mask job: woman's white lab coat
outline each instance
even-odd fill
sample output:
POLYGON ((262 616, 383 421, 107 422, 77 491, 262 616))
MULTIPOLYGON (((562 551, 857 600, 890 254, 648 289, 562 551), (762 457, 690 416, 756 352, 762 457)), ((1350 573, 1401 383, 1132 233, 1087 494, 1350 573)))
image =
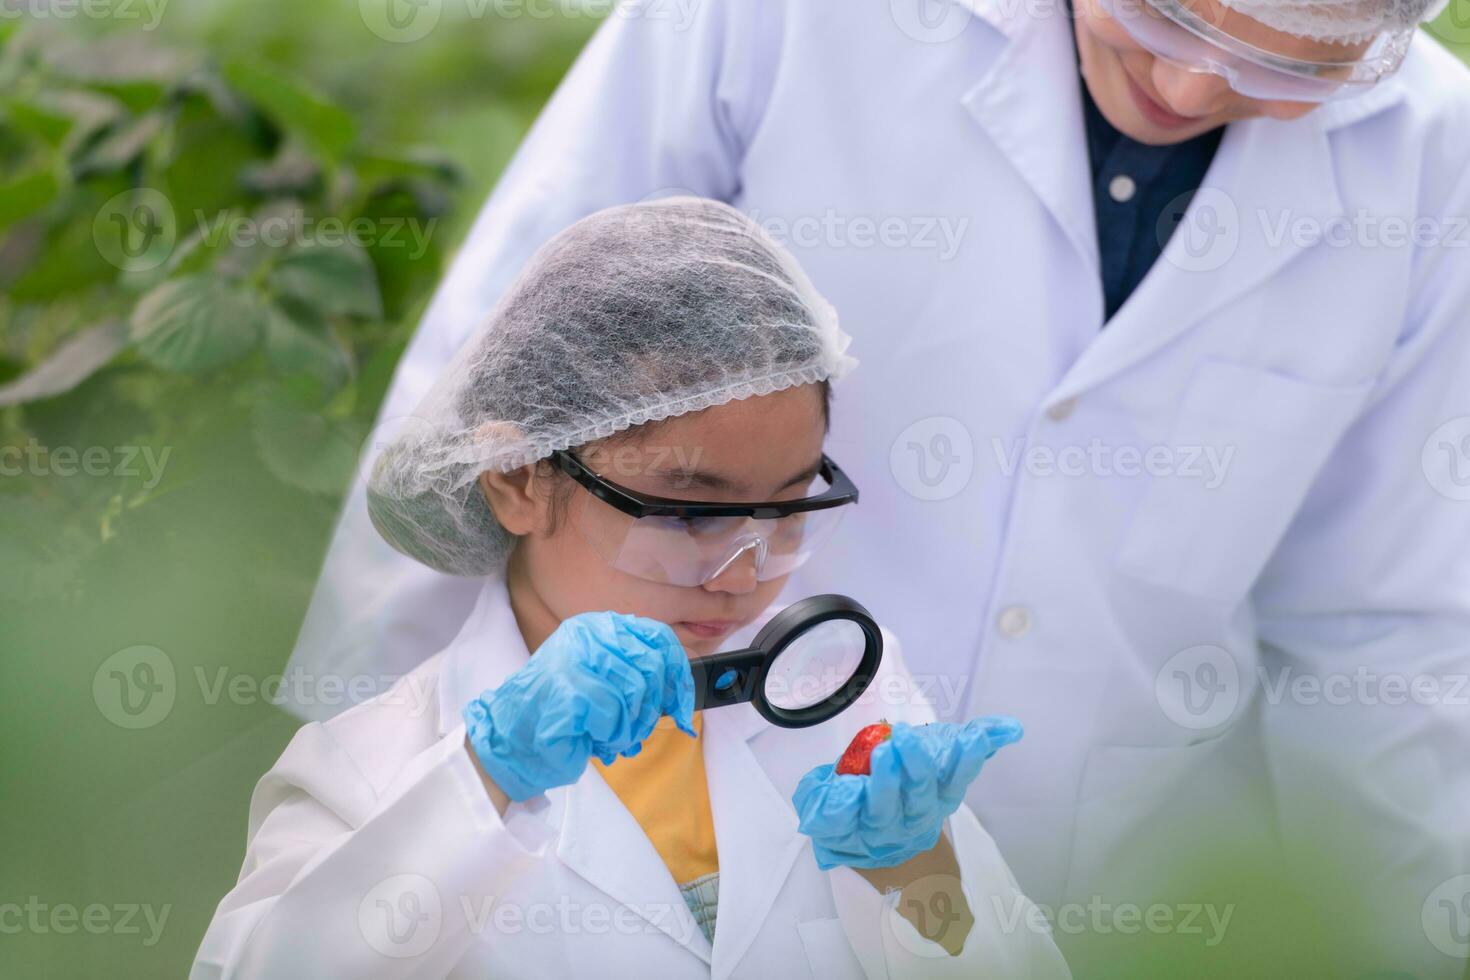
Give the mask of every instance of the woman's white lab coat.
MULTIPOLYGON (((911 667, 946 720, 1003 711, 1026 722, 1028 738, 995 758, 968 798, 1031 896, 1062 911, 1173 895, 1202 835, 1222 856, 1278 839, 1291 855, 1321 853, 1353 880, 1336 895, 1377 895, 1367 926, 1388 932, 1379 968, 1458 979, 1464 967, 1427 941, 1420 915, 1426 894, 1470 871, 1470 736, 1463 679, 1470 674, 1470 147, 1470 75, 1433 37, 1419 37, 1397 78, 1290 123, 1261 118, 1232 125, 1167 251, 1105 329, 1091 178, 1071 22, 1060 1, 650 0, 619 5, 558 91, 479 218, 400 366, 381 416, 391 434, 542 241, 594 209, 685 190, 730 200, 787 243, 840 316, 862 366, 838 388, 828 448, 862 490, 862 502, 836 538, 793 579, 791 596, 836 590, 859 598, 906 641, 911 667)), ((446 642, 473 601, 473 589, 394 554, 369 525, 360 488, 352 493, 293 662, 301 670, 369 676, 404 673, 446 642)), ((1321 886, 1309 863, 1298 870, 1303 890, 1321 886)))
POLYGON ((256 788, 250 811, 248 847, 239 883, 220 903, 197 957, 192 977, 609 977, 704 978, 1065 977, 1069 974, 1040 914, 1022 895, 991 839, 966 807, 947 822, 976 923, 960 956, 951 958, 896 913, 897 892, 884 897, 852 870, 820 871, 789 802, 797 781, 812 767, 835 760, 857 728, 882 718, 922 723, 934 715, 914 690, 894 639, 887 635, 883 670, 861 702, 831 722, 796 732, 769 725, 749 704, 706 711, 702 738, 719 855, 719 903, 713 947, 697 926, 675 882, 639 825, 592 766, 579 781, 497 815, 463 746, 462 706, 529 659, 501 580, 490 579, 456 641, 379 698, 323 724, 307 724, 256 788))

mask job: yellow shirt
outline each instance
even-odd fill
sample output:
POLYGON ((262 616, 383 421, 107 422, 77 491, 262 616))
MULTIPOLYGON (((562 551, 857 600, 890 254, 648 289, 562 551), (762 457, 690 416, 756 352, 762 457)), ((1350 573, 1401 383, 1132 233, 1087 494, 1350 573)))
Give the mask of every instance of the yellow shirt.
MULTIPOLYGON (((672 718, 663 715, 637 756, 617 758, 611 766, 594 759, 593 764, 641 827, 681 888, 718 871, 718 856, 704 763, 702 738, 692 738, 677 729, 672 718)), ((702 712, 694 712, 692 725, 702 737, 702 712)))

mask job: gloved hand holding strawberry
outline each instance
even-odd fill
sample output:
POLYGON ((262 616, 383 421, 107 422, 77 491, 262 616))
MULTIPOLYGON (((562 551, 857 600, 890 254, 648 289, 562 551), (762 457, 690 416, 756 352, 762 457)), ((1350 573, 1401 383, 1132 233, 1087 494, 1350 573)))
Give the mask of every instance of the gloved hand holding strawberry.
POLYGON ((861 730, 837 767, 828 763, 805 774, 792 797, 801 832, 812 838, 814 854, 823 871, 841 865, 857 868, 881 868, 895 866, 936 847, 944 820, 958 809, 966 792, 987 759, 1022 736, 1021 723, 1008 717, 985 717, 960 725, 936 723, 915 727, 902 723, 893 724, 886 739, 880 725, 861 730), (863 773, 864 755, 870 768, 863 773))

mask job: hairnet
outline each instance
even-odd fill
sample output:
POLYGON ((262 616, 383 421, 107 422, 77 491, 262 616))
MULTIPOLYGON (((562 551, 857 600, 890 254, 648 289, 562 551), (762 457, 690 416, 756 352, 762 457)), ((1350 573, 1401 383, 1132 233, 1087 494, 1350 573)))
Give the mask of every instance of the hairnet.
POLYGON ((1415 29, 1420 23, 1432 19, 1445 9, 1447 0, 1219 0, 1223 5, 1276 30, 1297 36, 1330 43, 1351 44, 1370 40, 1382 34, 1397 34, 1415 29))
POLYGON ((369 476, 368 505, 372 522, 393 547, 431 567, 451 574, 484 575, 502 567, 513 540, 492 515, 476 480, 483 470, 507 471, 639 425, 809 383, 837 379, 855 364, 833 308, 819 295, 793 258, 740 212, 719 202, 683 197, 606 209, 571 225, 536 253, 479 330, 463 346, 402 433, 382 451, 369 476))

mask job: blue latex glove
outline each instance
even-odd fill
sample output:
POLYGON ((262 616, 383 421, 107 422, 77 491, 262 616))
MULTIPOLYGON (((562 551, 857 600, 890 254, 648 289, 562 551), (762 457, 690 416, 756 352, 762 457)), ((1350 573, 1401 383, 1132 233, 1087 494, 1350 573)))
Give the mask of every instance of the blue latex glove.
POLYGON ((894 723, 890 738, 872 750, 870 775, 837 774, 832 763, 817 767, 803 777, 792 796, 801 832, 811 837, 819 868, 826 870, 842 865, 858 868, 894 867, 936 846, 944 820, 958 809, 969 786, 985 762, 1001 748, 1022 738, 1022 725, 1012 718, 988 717, 970 721, 962 726, 940 722, 917 727, 894 723))
POLYGON ((487 775, 514 801, 530 799, 552 788, 577 782, 593 754, 609 765, 619 756, 635 756, 661 716, 670 713, 681 730, 693 737, 694 684, 687 654, 669 626, 646 618, 602 612, 581 614, 563 622, 528 661, 497 688, 483 693, 463 709, 469 741, 487 775))

